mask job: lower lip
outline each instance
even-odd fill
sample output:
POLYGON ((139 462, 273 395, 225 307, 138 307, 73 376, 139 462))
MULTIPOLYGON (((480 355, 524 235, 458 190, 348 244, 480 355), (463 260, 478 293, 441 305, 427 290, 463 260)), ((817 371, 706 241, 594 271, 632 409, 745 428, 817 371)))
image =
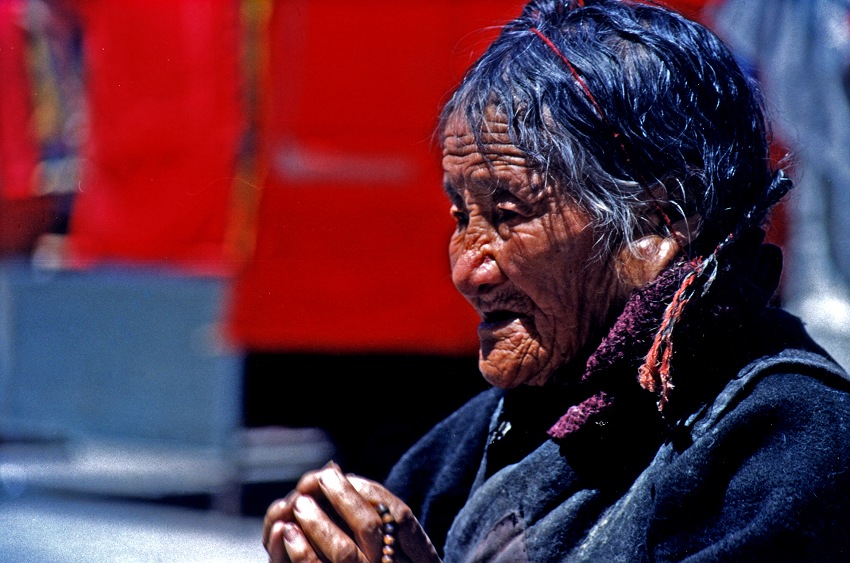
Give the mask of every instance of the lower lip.
POLYGON ((504 318, 494 321, 483 321, 479 324, 478 329, 479 334, 484 333, 490 333, 498 331, 511 325, 522 321, 522 317, 518 314, 517 316, 504 318))

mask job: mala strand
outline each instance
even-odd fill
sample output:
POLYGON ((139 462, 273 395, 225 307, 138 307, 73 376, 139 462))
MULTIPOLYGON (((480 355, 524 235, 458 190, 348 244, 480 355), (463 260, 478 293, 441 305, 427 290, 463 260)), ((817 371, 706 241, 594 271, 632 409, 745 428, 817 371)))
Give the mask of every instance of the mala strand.
POLYGON ((381 563, 394 563, 395 548, 396 542, 396 522, 389 509, 385 504, 377 504, 376 509, 381 518, 382 524, 382 550, 381 563))

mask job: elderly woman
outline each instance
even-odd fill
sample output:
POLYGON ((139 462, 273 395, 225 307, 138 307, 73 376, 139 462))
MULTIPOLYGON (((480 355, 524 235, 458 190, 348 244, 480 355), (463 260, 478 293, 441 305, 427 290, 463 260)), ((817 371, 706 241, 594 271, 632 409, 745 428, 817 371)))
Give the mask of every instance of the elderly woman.
POLYGON ((457 225, 450 243, 453 282, 480 314, 480 371, 492 386, 433 429, 401 459, 383 485, 343 473, 335 464, 305 475, 292 493, 268 508, 263 540, 273 561, 410 561, 815 560, 850 556, 850 385, 843 370, 807 336, 798 319, 770 305, 782 269, 779 249, 763 243, 762 227, 772 206, 788 191, 792 182, 770 163, 768 133, 758 90, 717 36, 665 9, 633 2, 535 0, 508 26, 469 72, 444 109, 441 125, 445 187, 457 225))

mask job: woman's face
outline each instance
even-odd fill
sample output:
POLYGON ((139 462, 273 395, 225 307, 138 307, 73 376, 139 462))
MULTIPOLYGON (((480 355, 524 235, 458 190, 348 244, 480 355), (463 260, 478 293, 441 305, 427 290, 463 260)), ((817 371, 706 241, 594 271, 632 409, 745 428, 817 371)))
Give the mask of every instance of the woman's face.
POLYGON ((449 120, 443 134, 443 154, 444 184, 457 225, 449 246, 454 285, 479 312, 480 370, 489 383, 501 388, 544 384, 558 368, 568 363, 601 339, 614 303, 621 302, 627 290, 619 281, 612 264, 594 254, 595 232, 589 227, 588 218, 575 204, 558 195, 556 186, 546 185, 544 178, 530 167, 523 153, 509 141, 506 122, 494 114, 489 120, 483 148, 476 145, 471 128, 462 117, 449 120))

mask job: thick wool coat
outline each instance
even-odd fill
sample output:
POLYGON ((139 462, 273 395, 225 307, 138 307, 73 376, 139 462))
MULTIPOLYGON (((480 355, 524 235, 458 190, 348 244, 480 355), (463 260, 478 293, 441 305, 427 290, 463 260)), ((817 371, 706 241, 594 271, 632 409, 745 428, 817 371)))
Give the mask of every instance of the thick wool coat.
POLYGON ((624 416, 600 428, 592 424, 564 440, 548 437, 518 461, 487 468, 491 455, 488 436, 496 427, 507 393, 493 389, 480 394, 432 430, 402 458, 389 475, 386 485, 409 504, 448 563, 462 561, 833 561, 850 559, 850 388, 847 374, 807 336, 799 320, 778 309, 769 309, 747 328, 746 357, 732 373, 724 373, 723 348, 717 349, 717 366, 709 362, 689 366, 693 376, 722 382, 709 398, 661 427, 635 432, 644 421, 624 416))

